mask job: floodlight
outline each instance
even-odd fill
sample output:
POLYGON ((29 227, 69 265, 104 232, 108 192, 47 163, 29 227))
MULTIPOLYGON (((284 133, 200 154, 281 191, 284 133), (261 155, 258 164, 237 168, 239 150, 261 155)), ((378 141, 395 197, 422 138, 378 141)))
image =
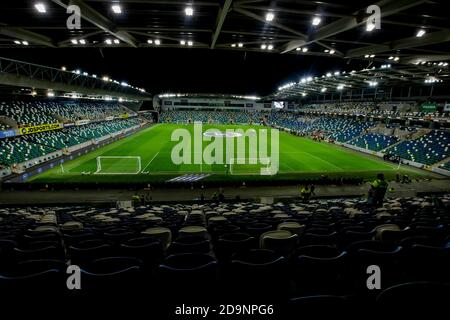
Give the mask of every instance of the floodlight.
POLYGON ((265 20, 269 22, 273 21, 275 16, 274 13, 270 12, 269 11, 266 15, 265 20))
POLYGON ((425 30, 421 29, 417 32, 416 37, 421 37, 427 32, 425 30))
POLYGON ((185 11, 186 16, 193 16, 194 11, 192 7, 187 7, 186 6, 185 11))
POLYGON ((116 14, 121 14, 122 12, 121 6, 117 4, 116 5, 112 5, 111 7, 112 11, 116 14))
POLYGON ((316 26, 320 24, 321 22, 321 18, 319 17, 314 17, 312 21, 312 25, 316 26))
POLYGON ((46 13, 46 8, 45 4, 41 3, 36 3, 34 6, 36 10, 40 13, 46 13))

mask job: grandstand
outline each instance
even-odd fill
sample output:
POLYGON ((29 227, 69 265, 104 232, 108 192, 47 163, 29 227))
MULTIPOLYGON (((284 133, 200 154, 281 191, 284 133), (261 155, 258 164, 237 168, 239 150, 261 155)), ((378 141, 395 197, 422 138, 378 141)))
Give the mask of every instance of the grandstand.
POLYGON ((0 3, 0 318, 97 319, 262 319, 281 320, 360 316, 391 317, 408 318, 410 313, 447 314, 450 297, 450 47, 447 11, 443 1, 403 0, 362 1, 226 0, 183 1, 117 0, 16 0, 0 3))

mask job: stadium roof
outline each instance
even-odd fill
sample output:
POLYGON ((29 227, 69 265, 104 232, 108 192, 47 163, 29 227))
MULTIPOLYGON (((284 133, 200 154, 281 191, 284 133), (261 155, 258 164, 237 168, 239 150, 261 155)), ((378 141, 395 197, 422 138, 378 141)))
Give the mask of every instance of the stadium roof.
MULTIPOLYGON (((157 92, 189 91, 193 88, 199 92, 227 90, 245 95, 267 95, 283 84, 280 79, 301 83, 303 69, 306 77, 322 77, 331 66, 350 73, 354 68, 358 73, 351 79, 347 79, 352 87, 367 86, 366 79, 373 76, 380 85, 411 85, 445 79, 449 67, 441 65, 450 59, 450 32, 445 1, 433 0, 362 0, 357 2, 349 0, 323 1, 299 0, 225 0, 221 1, 109 0, 6 0, 0 2, 0 49, 15 48, 4 53, 12 58, 28 61, 26 57, 18 58, 14 56, 22 49, 64 48, 69 49, 39 52, 40 59, 46 59, 48 65, 83 63, 82 69, 101 72, 104 64, 93 52, 82 48, 98 48, 103 59, 103 48, 109 48, 108 58, 115 63, 114 68, 118 78, 124 78, 157 92), (81 29, 68 30, 67 23, 70 16, 66 11, 68 5, 78 5, 81 16, 81 29), (374 4, 380 7, 381 21, 380 30, 373 24, 368 32, 368 7, 374 4), (144 70, 159 76, 142 79, 135 74, 144 70), (170 60, 179 75, 176 79, 166 70, 170 60), (150 51, 155 62, 162 56, 168 64, 154 63, 147 57, 150 51), (393 66, 389 70, 368 71, 386 64, 393 66), (193 80, 191 64, 202 70, 195 72, 197 79, 193 80), (248 52, 252 53, 252 64, 244 64, 248 52), (214 81, 208 81, 213 67, 217 75, 214 81), (127 48, 126 54, 114 48, 127 48), (243 78, 243 70, 252 75, 243 78), (256 68, 264 69, 264 77, 256 68), (188 49, 208 49, 200 52, 188 49), (134 48, 148 48, 138 52, 134 48), (226 78, 235 77, 231 83, 226 78), (238 58, 241 51, 243 59, 238 58)), ((303 91, 281 90, 270 96, 291 98, 301 95, 303 91)), ((327 79, 316 82, 317 88, 307 90, 322 90, 327 79)))
POLYGON ((377 64, 361 70, 331 70, 325 74, 317 76, 304 76, 297 82, 290 82, 279 87, 278 91, 267 97, 267 99, 290 99, 309 95, 320 96, 334 91, 368 89, 375 89, 378 87, 388 88, 406 86, 418 86, 440 84, 449 79, 450 75, 448 62, 431 62, 419 61, 413 64, 377 64))
POLYGON ((329 1, 291 0, 278 0, 274 1, 254 0, 195 1, 133 0, 108 1, 104 0, 12 0, 0 2, 0 47, 131 47, 174 47, 213 48, 307 55, 336 56, 363 59, 367 55, 375 55, 374 59, 383 60, 394 54, 403 62, 419 58, 434 61, 449 57, 450 45, 442 43, 450 40, 450 32, 445 1, 409 0, 381 0, 377 2, 362 0, 356 2, 351 0, 329 1), (381 30, 367 31, 368 6, 373 4, 379 5, 381 12, 381 30), (81 18, 81 30, 69 30, 66 25, 69 15, 65 11, 69 4, 80 6, 81 18))

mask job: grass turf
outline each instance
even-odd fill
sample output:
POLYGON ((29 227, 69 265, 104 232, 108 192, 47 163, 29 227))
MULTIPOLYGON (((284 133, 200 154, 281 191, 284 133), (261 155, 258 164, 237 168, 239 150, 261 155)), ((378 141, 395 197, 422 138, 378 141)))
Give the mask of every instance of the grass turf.
MULTIPOLYGON (((213 173, 207 180, 219 181, 228 180, 284 180, 317 178, 321 175, 326 175, 331 178, 336 177, 360 177, 365 179, 372 178, 378 173, 382 172, 389 177, 393 177, 397 172, 406 173, 411 177, 426 175, 423 171, 404 166, 397 170, 397 164, 386 162, 378 158, 325 142, 315 142, 308 138, 299 137, 280 131, 279 144, 279 173, 274 176, 248 175, 242 174, 247 170, 239 170, 236 166, 234 172, 239 172, 239 175, 229 174, 230 169, 221 164, 206 165, 190 164, 175 165, 171 160, 171 152, 177 142, 171 141, 171 134, 176 129, 183 128, 189 130, 193 137, 193 125, 165 124, 159 124, 89 153, 64 164, 64 173, 59 166, 53 168, 29 179, 29 182, 50 183, 64 183, 68 182, 83 183, 122 183, 165 181, 173 177, 188 173, 213 173), (141 156, 142 171, 138 174, 123 174, 119 175, 97 174, 97 156, 141 156)), ((105 161, 102 172, 108 171, 108 166, 114 166, 113 171, 121 167, 136 166, 135 160, 129 159, 119 159, 115 161, 105 161)), ((224 131, 228 129, 253 129, 257 131, 264 127, 256 126, 234 125, 203 125, 203 131, 214 128, 224 131)), ((203 141, 203 149, 211 142, 203 141)), ((123 172, 135 172, 134 168, 123 172)))

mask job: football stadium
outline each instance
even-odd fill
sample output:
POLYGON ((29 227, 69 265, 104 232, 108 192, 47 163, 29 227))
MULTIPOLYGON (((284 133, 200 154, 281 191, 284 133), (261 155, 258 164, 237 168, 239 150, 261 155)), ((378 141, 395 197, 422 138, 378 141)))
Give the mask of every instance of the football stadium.
POLYGON ((0 314, 54 319, 89 317, 138 319, 144 315, 156 319, 290 319, 370 313, 377 316, 393 310, 404 315, 417 312, 445 314, 450 294, 450 26, 443 1, 431 0, 332 1, 256 0, 156 1, 152 0, 13 0, 0 2, 0 314))

